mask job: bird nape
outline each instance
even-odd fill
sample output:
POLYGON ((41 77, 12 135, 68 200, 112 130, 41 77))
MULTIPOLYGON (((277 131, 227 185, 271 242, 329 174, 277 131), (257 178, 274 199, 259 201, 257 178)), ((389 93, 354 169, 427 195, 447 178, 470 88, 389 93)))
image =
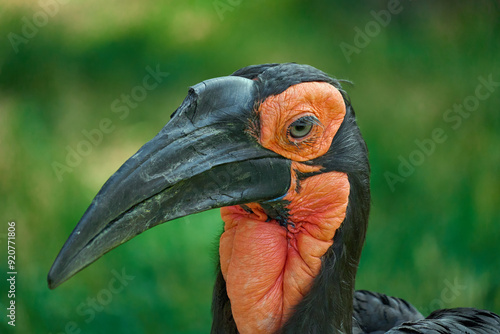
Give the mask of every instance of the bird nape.
POLYGON ((181 217, 214 208, 220 208, 224 227, 219 244, 219 264, 212 301, 213 333, 500 333, 500 318, 492 312, 468 308, 435 311, 425 319, 415 308, 403 300, 371 292, 354 290, 355 277, 365 237, 370 205, 369 168, 367 149, 356 122, 353 108, 339 81, 310 66, 287 63, 248 66, 228 76, 207 80, 190 88, 188 95, 163 129, 120 167, 103 186, 60 251, 48 275, 49 288, 56 287, 112 249, 153 226, 181 217))

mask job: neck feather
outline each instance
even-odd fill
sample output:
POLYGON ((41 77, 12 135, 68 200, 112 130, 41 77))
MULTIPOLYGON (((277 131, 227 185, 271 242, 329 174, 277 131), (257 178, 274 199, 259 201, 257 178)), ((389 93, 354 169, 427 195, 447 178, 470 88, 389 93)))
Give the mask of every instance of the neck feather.
POLYGON ((352 333, 353 300, 355 284, 355 278, 365 237, 369 213, 370 202, 369 179, 362 175, 349 176, 350 190, 349 203, 345 220, 335 234, 332 245, 323 257, 320 273, 315 277, 314 282, 308 294, 296 307, 293 315, 278 332, 282 333, 295 332, 328 333, 352 333))
MULTIPOLYGON (((310 172, 312 167, 299 164, 293 165, 292 187, 283 199, 287 204, 286 213, 277 219, 269 216, 260 204, 252 203, 246 205, 221 208, 221 214, 226 226, 220 241, 220 263, 222 274, 226 283, 227 294, 231 303, 232 315, 240 333, 271 333, 277 331, 294 318, 299 306, 308 298, 317 281, 323 279, 325 268, 337 249, 342 249, 342 239, 337 236, 339 227, 345 219, 350 191, 350 185, 346 174, 339 172, 319 173, 301 180, 296 179, 300 173, 310 172)), ((341 275, 334 275, 333 280, 342 279, 341 275)), ((341 281, 333 284, 343 286, 341 281)))

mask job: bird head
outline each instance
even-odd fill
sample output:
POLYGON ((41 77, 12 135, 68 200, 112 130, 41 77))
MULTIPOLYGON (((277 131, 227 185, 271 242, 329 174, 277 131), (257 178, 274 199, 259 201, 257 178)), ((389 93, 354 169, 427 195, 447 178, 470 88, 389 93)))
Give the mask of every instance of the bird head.
POLYGON ((237 71, 229 76, 206 80, 190 88, 187 96, 160 132, 122 165, 102 187, 60 251, 48 275, 49 288, 54 288, 114 248, 156 225, 181 217, 214 208, 220 208, 224 226, 219 249, 221 274, 234 322, 241 333, 273 332, 294 321, 294 315, 308 309, 316 293, 352 293, 354 278, 363 242, 369 207, 369 169, 366 147, 356 123, 353 109, 339 82, 311 66, 287 63, 250 66, 237 71), (334 281, 328 292, 320 292, 318 285, 325 279, 334 281), (327 279, 326 268, 332 272, 327 279))

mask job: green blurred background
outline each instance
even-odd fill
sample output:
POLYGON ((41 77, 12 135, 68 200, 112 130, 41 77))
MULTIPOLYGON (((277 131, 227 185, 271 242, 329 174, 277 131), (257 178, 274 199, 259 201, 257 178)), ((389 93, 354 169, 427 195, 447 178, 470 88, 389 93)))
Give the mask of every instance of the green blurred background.
POLYGON ((478 88, 482 78, 500 82, 500 5, 498 1, 402 1, 393 8, 394 1, 353 2, 349 1, 140 1, 50 0, 35 1, 3 0, 0 4, 0 249, 6 254, 7 221, 17 222, 17 328, 8 327, 4 311, 7 306, 6 255, 0 257, 1 332, 40 333, 208 333, 211 324, 210 307, 218 235, 222 227, 217 209, 156 227, 108 254, 54 291, 48 290, 45 277, 57 253, 102 184, 131 155, 158 132, 185 97, 188 87, 205 79, 225 75, 249 64, 290 61, 310 64, 336 77, 352 80, 353 86, 346 85, 371 154, 373 209, 357 280, 357 288, 377 291, 407 299, 426 314, 438 307, 474 306, 500 312, 500 193, 500 86, 478 88), (170 74, 130 110, 128 116, 113 112, 112 103, 142 83, 149 66, 170 74), (66 165, 68 150, 84 147, 85 132, 99 128, 101 120, 110 119, 112 128, 59 178, 54 169, 54 162, 66 165), (415 142, 431 138, 434 129, 442 129, 447 140, 436 144, 432 154, 423 154, 415 142), (391 187, 387 181, 388 172, 397 175, 402 159, 419 164, 391 187), (113 270, 133 277, 118 293, 110 293, 109 284, 115 284, 113 270), (446 111, 464 102, 473 110, 466 118, 446 111), (489 98, 476 99, 476 88, 482 95, 489 93, 489 98), (392 9, 391 18, 378 13, 392 9))

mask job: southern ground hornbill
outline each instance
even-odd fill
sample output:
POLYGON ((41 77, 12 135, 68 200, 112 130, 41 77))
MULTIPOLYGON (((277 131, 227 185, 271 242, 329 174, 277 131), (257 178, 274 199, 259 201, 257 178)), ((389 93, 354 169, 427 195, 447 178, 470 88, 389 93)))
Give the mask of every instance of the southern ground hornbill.
POLYGON ((467 308, 435 311, 426 319, 404 300, 366 291, 354 291, 355 277, 364 240, 370 207, 369 166, 366 146, 356 123, 353 108, 339 81, 310 66, 287 63, 250 66, 237 71, 230 76, 207 80, 190 88, 188 95, 163 129, 126 162, 103 186, 62 248, 49 273, 48 280, 50 288, 54 288, 107 252, 153 226, 181 217, 213 208, 220 208, 224 226, 219 245, 220 261, 214 291, 212 308, 213 318, 212 333, 500 333, 500 318, 491 312, 467 308))

